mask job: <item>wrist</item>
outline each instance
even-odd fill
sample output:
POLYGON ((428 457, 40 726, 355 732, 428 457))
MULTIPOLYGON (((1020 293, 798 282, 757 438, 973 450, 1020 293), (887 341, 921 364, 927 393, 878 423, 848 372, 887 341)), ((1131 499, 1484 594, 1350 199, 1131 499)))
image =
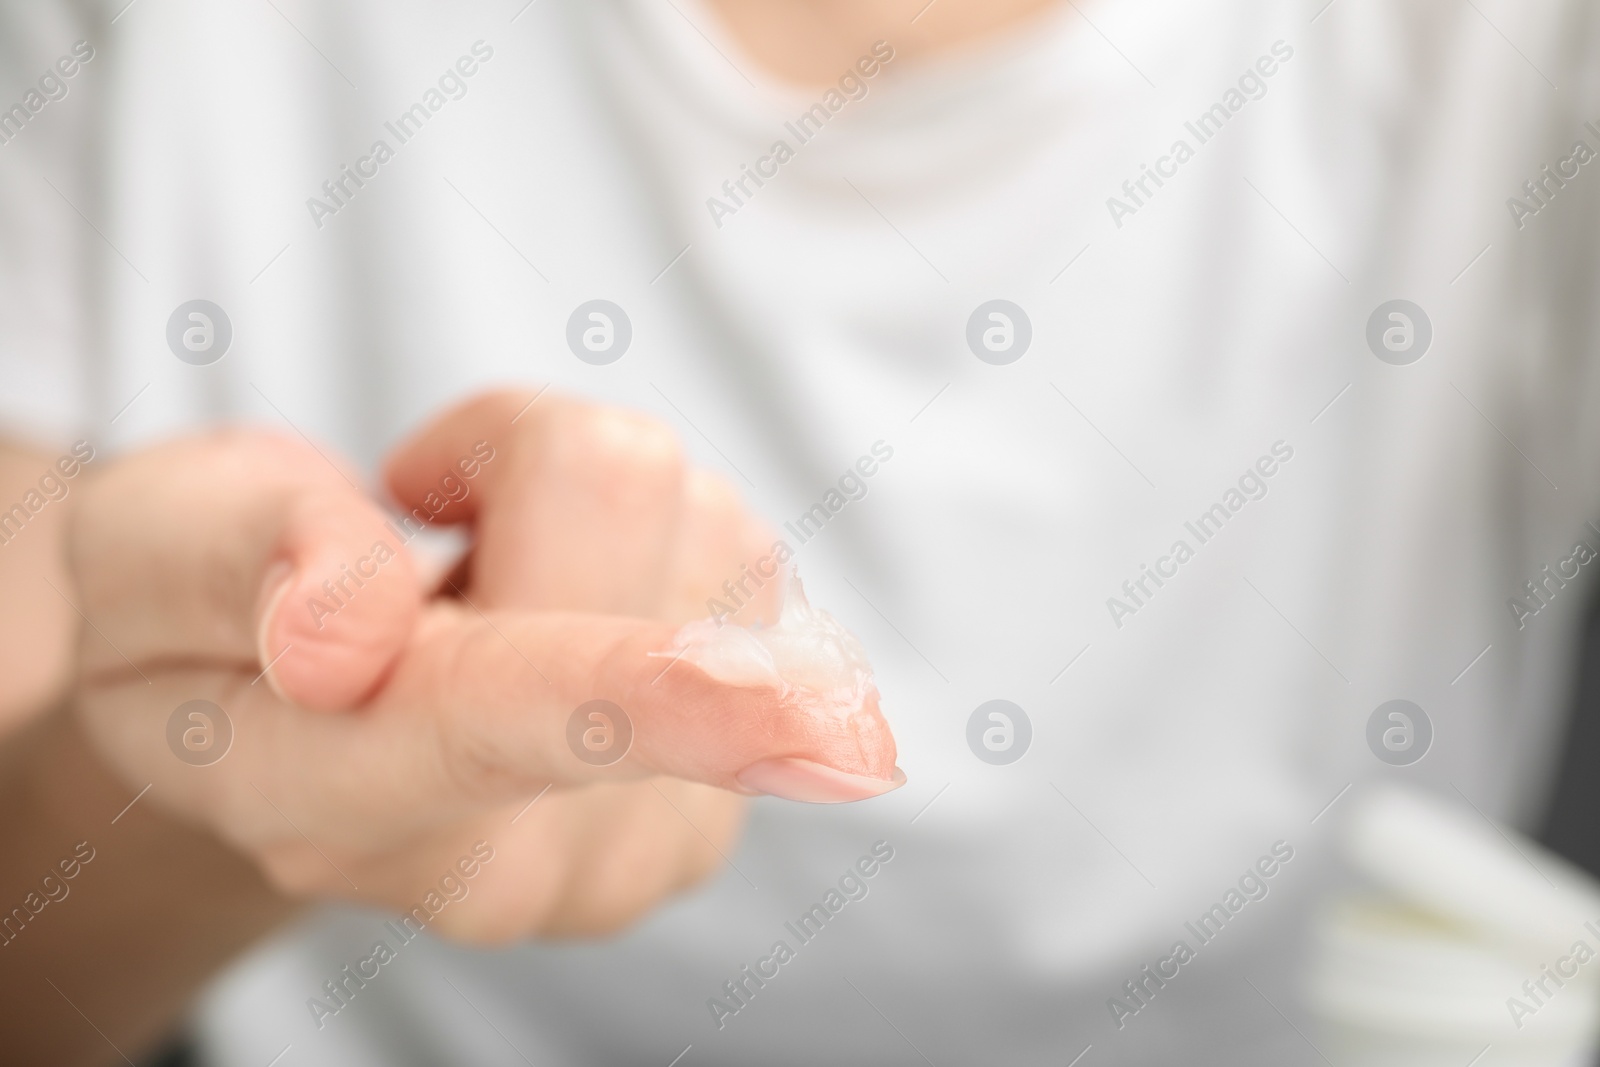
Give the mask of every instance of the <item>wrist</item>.
POLYGON ((0 996, 9 1006, 0 1016, 0 1043, 30 1062, 85 1063, 118 1062, 108 1042, 131 1053, 153 1044, 173 1025, 206 979, 248 944, 292 915, 296 906, 271 890, 251 864, 204 832, 171 819, 123 783, 96 755, 74 716, 60 708, 0 744, 0 797, 16 821, 0 830, 0 850, 8 859, 0 873, 0 996))

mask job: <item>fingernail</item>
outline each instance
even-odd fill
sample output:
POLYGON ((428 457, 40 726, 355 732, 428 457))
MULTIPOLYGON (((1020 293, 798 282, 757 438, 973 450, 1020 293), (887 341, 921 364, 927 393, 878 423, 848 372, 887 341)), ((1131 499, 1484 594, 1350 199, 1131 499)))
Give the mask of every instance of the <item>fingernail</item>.
POLYGON ((283 651, 274 652, 269 649, 268 636, 280 602, 294 583, 293 569, 287 561, 278 561, 268 568, 262 581, 260 598, 261 608, 257 636, 258 661, 262 667, 266 682, 280 698, 288 699, 266 667, 283 651))
POLYGON ((842 803, 862 800, 881 795, 899 787, 907 781, 904 773, 896 766, 893 778, 886 780, 843 772, 808 759, 788 757, 760 761, 744 769, 735 778, 740 785, 754 792, 806 803, 842 803))

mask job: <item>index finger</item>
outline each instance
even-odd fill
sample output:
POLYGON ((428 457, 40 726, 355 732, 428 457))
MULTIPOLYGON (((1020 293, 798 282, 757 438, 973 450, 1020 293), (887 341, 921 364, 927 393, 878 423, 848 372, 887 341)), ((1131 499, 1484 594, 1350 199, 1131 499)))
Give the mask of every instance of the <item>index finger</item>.
POLYGON ((421 687, 444 712, 444 743, 464 778, 513 796, 544 780, 577 785, 588 781, 668 775, 741 791, 815 802, 857 801, 889 791, 905 781, 895 764, 896 747, 865 657, 847 632, 823 613, 791 607, 784 624, 758 632, 700 621, 680 630, 654 621, 592 614, 503 612, 473 618, 459 612, 453 624, 424 622, 412 652, 396 671, 396 687, 421 687), (823 650, 815 656, 795 649, 823 650))

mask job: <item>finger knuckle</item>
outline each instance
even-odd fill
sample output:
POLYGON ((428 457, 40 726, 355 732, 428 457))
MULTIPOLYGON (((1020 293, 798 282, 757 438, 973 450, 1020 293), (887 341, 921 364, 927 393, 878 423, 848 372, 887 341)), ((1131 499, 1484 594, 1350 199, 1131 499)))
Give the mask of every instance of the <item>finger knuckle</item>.
POLYGON ((741 520, 745 510, 740 493, 728 479, 717 473, 698 468, 689 473, 686 482, 686 498, 691 507, 715 522, 722 523, 733 523, 741 520))
POLYGON ((446 796, 472 803, 490 803, 544 787, 548 782, 507 750, 503 738, 516 728, 492 708, 517 708, 520 694, 540 691, 547 682, 536 666, 511 644, 512 655, 506 655, 510 638, 487 617, 474 617, 462 608, 446 618, 437 615, 425 621, 415 641, 431 647, 433 660, 419 678, 402 674, 401 683, 421 685, 426 705, 444 711, 427 719, 433 732, 426 783, 446 796), (506 694, 505 700, 462 701, 461 685, 471 679, 498 679, 495 692, 506 694))
POLYGON ((613 408, 588 408, 575 410, 567 421, 565 440, 561 442, 563 455, 575 457, 614 476, 647 481, 680 481, 684 475, 685 461, 682 444, 676 433, 665 424, 649 416, 613 408))

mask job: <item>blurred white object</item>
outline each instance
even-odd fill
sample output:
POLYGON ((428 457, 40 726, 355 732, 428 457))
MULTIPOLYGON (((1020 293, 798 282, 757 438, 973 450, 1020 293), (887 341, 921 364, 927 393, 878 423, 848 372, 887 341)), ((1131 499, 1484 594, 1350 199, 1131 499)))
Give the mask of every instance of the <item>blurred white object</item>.
POLYGON ((1452 1065, 1588 1065, 1600 1043, 1600 885, 1514 831, 1497 829, 1472 810, 1417 791, 1384 786, 1361 797, 1348 823, 1344 846, 1353 867, 1372 880, 1373 891, 1337 900, 1318 917, 1308 998, 1324 1029, 1319 1043, 1335 1063, 1366 1067, 1452 1065))

